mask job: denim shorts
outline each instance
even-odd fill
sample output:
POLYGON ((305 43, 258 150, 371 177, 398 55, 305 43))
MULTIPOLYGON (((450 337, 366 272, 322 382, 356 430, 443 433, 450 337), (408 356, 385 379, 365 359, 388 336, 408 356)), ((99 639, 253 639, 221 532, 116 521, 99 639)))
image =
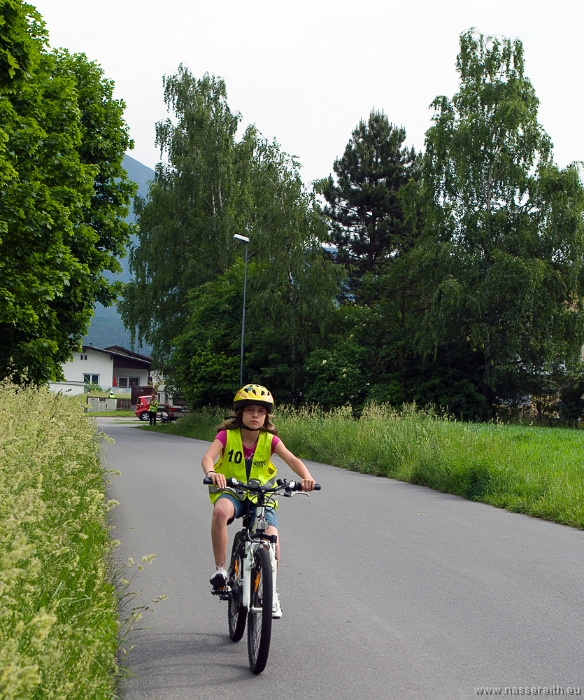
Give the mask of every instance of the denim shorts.
MULTIPOLYGON (((218 499, 225 498, 229 499, 233 504, 235 508, 235 515, 228 521, 228 525, 232 523, 234 519, 243 517, 248 510, 248 508, 253 511, 255 516, 255 507, 248 501, 243 502, 239 500, 234 496, 230 494, 225 493, 220 495, 218 499)), ((266 508, 265 513, 265 518, 269 526, 271 526, 277 529, 278 528, 278 524, 276 512, 274 508, 266 508)))

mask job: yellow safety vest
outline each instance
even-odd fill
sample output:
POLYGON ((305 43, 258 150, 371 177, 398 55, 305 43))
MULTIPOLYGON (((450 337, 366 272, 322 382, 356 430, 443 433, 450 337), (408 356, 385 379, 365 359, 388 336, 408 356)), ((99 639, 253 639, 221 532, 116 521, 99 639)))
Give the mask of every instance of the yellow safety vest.
MULTIPOLYGON (((227 430, 227 441, 219 459, 214 468, 215 472, 223 474, 228 478, 235 478, 243 483, 247 483, 247 476, 240 428, 227 430)), ((259 480, 262 485, 275 485, 277 470, 271 460, 272 434, 261 430, 254 454, 249 478, 259 480)), ((232 494, 232 492, 223 490, 211 485, 209 489, 210 498, 213 504, 223 492, 232 494)), ((256 502, 257 496, 250 494, 245 494, 241 500, 247 499, 256 502)), ((270 507, 277 507, 276 501, 270 507)))

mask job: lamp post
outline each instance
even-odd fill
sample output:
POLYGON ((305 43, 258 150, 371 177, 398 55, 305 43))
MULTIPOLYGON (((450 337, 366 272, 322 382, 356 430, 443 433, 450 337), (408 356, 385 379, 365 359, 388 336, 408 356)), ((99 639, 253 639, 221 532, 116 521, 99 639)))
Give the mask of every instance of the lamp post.
POLYGON ((243 384, 243 371, 244 349, 245 322, 246 300, 247 265, 248 259, 248 244, 250 239, 242 235, 236 234, 232 237, 237 240, 245 243, 245 253, 244 276, 243 302, 242 321, 241 343, 240 364, 240 388, 243 384))

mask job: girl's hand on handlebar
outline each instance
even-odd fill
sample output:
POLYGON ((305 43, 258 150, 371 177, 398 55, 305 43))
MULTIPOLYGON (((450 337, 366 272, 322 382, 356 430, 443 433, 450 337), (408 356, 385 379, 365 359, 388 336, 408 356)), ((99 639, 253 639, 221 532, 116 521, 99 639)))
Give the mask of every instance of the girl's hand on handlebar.
POLYGON ((302 491, 313 491, 315 486, 315 481, 314 481, 311 476, 310 478, 305 478, 301 480, 302 491))
POLYGON ((214 485, 219 488, 226 488, 227 484, 226 481, 226 477, 222 474, 220 474, 215 472, 211 472, 207 474, 207 478, 211 479, 214 485))

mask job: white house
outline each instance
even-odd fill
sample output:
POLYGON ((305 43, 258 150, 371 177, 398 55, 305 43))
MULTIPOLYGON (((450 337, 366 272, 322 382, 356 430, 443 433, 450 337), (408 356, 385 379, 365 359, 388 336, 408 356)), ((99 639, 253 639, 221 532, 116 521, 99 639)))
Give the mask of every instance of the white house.
POLYGON ((132 387, 151 386, 151 358, 139 354, 118 346, 112 346, 105 348, 98 348, 91 345, 84 345, 80 353, 76 353, 72 360, 62 365, 65 381, 50 384, 50 388, 55 391, 60 391, 74 395, 83 393, 88 384, 98 385, 104 392, 113 388, 116 393, 121 393, 116 390, 121 388, 126 394, 132 387))

